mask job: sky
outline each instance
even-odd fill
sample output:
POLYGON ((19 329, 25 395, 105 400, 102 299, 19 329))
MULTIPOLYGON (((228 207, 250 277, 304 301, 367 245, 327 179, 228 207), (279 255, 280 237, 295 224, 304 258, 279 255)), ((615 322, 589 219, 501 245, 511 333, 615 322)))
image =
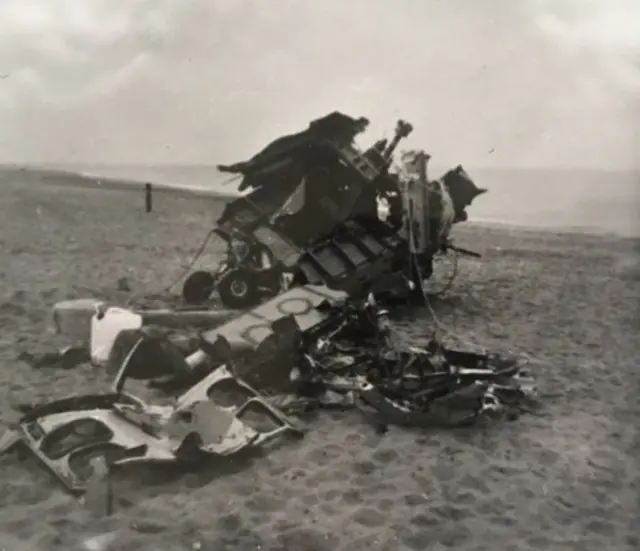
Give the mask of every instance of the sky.
POLYGON ((304 129, 310 120, 335 110, 372 120, 362 144, 392 134, 397 118, 407 118, 416 128, 404 147, 425 148, 440 165, 640 169, 640 0, 253 0, 0 0, 0 162, 152 164, 158 163, 203 164, 232 163, 249 157, 277 136, 304 129))

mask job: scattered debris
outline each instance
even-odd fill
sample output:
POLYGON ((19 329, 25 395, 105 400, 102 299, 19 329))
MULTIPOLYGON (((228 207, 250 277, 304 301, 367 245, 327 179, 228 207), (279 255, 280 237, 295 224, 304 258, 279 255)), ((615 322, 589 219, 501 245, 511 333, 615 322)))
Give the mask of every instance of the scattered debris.
POLYGON ((93 364, 99 366, 105 366, 108 362, 112 348, 119 333, 123 331, 140 329, 143 324, 142 316, 127 309, 116 307, 100 307, 94 314, 91 319, 91 339, 90 343, 91 351, 91 359, 93 364))
POLYGON ((91 459, 102 455, 112 469, 134 463, 190 463, 204 455, 230 455, 250 447, 261 446, 283 434, 302 436, 303 432, 284 412, 296 413, 316 407, 359 408, 379 426, 397 425, 426 426, 466 424, 484 415, 518 410, 522 403, 535 397, 535 387, 522 362, 512 358, 451 350, 433 342, 426 348, 410 347, 404 351, 395 340, 385 313, 372 296, 355 302, 339 291, 309 285, 292 289, 211 332, 202 334, 201 349, 188 357, 176 352, 174 359, 183 365, 168 372, 148 362, 148 347, 159 346, 166 352, 175 346, 161 336, 143 331, 126 357, 108 394, 72 397, 31 408, 4 437, 0 454, 18 445, 25 445, 72 492, 83 493, 92 476, 91 459), (149 404, 124 390, 128 380, 145 381, 167 391, 187 387, 170 405, 149 404))
POLYGON ((61 302, 54 305, 54 321, 57 332, 76 344, 57 351, 34 354, 28 351, 22 353, 19 359, 28 363, 34 367, 58 367, 67 369, 89 361, 97 366, 107 366, 113 363, 113 355, 120 351, 119 336, 156 325, 166 328, 211 328, 233 317, 232 312, 205 310, 175 310, 161 309, 136 311, 108 304, 96 299, 85 298, 61 302))
POLYGON ((90 347, 92 324, 92 318, 104 304, 103 301, 91 298, 73 300, 60 302, 54 305, 53 310, 53 320, 55 328, 58 333, 63 335, 71 342, 90 347))
POLYGON ((89 350, 84 346, 80 345, 78 346, 68 346, 56 351, 39 353, 33 353, 29 351, 24 351, 19 354, 17 359, 26 363, 37 369, 51 368, 60 369, 71 369, 76 367, 81 364, 91 361, 89 350))
POLYGON ((127 379, 141 377, 134 369, 141 364, 135 362, 136 354, 149 337, 142 336, 130 352, 115 380, 113 392, 106 394, 76 396, 33 407, 3 436, 0 455, 19 445, 25 446, 73 493, 83 493, 93 476, 92 461, 97 457, 103 457, 111 468, 133 463, 163 463, 190 462, 202 454, 229 455, 251 446, 258 446, 286 432, 301 435, 301 431, 280 412, 268 404, 247 384, 238 380, 222 365, 178 398, 173 406, 154 406, 122 391, 127 379), (221 385, 227 393, 230 386, 240 390, 244 398, 240 404, 218 405, 209 398, 221 385), (244 419, 250 412, 257 411, 267 415, 277 425, 273 429, 261 432, 244 423, 244 419))
MULTIPOLYGON (((210 311, 135 311, 88 298, 56 304, 53 315, 58 329, 83 348, 95 365, 110 367, 117 375, 109 392, 67 398, 29 408, 0 441, 0 456, 18 446, 25 447, 72 492, 97 494, 108 486, 109 471, 135 463, 189 465, 209 456, 225 456, 264 445, 285 435, 300 437, 305 433, 292 417, 312 408, 358 408, 381 434, 390 426, 458 426, 488 416, 516 417, 536 400, 536 387, 525 361, 492 354, 449 349, 433 338, 425 348, 408 345, 394 333, 387 308, 395 300, 428 301, 424 283, 432 276, 434 256, 443 250, 478 256, 452 245, 449 234, 452 225, 467 219, 465 208, 482 192, 459 165, 434 183, 426 177, 427 153, 413 152, 403 155, 402 171, 390 172, 393 150, 413 130, 410 124, 399 120, 393 141, 382 140, 362 154, 351 141, 369 122, 335 113, 311 123, 308 131, 278 139, 251 160, 220 168, 243 176, 242 188, 254 191, 228 204, 214 231, 228 242, 227 258, 215 274, 197 271, 185 282, 183 293, 186 302, 204 302, 216 290, 227 308, 244 309, 241 313, 210 311), (163 401, 144 400, 127 385, 136 381, 163 393, 163 401), (168 334, 160 325, 181 328, 198 325, 207 328, 196 336, 168 334), (389 215, 383 220, 378 217, 378 202, 387 201, 389 215)), ((97 500, 110 510, 109 490, 97 500)), ((49 360, 65 366, 63 355, 49 360)))

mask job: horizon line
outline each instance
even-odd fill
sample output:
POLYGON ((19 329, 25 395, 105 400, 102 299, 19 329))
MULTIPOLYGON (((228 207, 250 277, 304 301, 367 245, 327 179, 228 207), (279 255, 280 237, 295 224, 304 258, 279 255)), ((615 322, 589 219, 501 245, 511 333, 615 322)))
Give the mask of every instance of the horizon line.
MULTIPOLYGON (((137 162, 121 162, 63 161, 50 162, 46 161, 0 161, 0 168, 26 168, 85 167, 125 168, 129 167, 160 168, 216 168, 217 163, 197 162, 168 162, 164 161, 152 162, 143 161, 137 162)), ((519 166, 515 165, 476 165, 469 163, 467 166, 475 170, 515 170, 538 171, 573 172, 605 172, 640 173, 640 167, 630 167, 626 168, 608 167, 569 166, 549 165, 539 166, 523 165, 519 166)), ((432 166, 442 168, 436 163, 432 163, 432 166)), ((461 163, 463 167, 466 163, 461 163)))

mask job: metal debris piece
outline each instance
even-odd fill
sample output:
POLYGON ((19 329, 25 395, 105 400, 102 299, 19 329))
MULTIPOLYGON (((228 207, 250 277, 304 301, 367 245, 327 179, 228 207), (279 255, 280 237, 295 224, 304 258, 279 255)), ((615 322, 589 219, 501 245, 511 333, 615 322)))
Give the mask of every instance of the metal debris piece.
POLYGON ((122 394, 112 393, 101 395, 89 395, 67 398, 36 407, 21 418, 16 429, 20 437, 20 443, 33 453, 60 481, 71 492, 82 493, 92 474, 90 463, 92 456, 105 455, 110 465, 140 462, 171 462, 175 460, 171 440, 150 434, 140 426, 130 422, 118 413, 118 407, 144 411, 144 404, 132 397, 122 394))
POLYGON ((274 333, 273 324, 290 317, 294 319, 298 329, 302 332, 310 331, 328 320, 327 310, 345 302, 348 296, 345 292, 331 289, 323 285, 305 285, 305 286, 293 288, 274 298, 239 315, 234 319, 223 325, 202 335, 202 345, 205 352, 224 361, 231 359, 238 354, 257 351, 261 345, 274 333))
POLYGON ((28 364, 35 369, 71 369, 76 367, 81 364, 90 362, 90 355, 88 349, 83 346, 67 346, 57 351, 37 353, 33 353, 30 351, 25 351, 19 354, 18 359, 28 364))
MULTIPOLYGON (((304 436, 304 431, 277 409, 273 407, 250 386, 233 375, 225 366, 221 366, 178 398, 172 419, 180 419, 197 405, 200 412, 205 411, 202 404, 207 404, 208 411, 212 411, 219 421, 223 419, 230 420, 227 431, 227 450, 231 445, 238 449, 250 445, 259 446, 283 434, 299 437, 304 436), (249 420, 252 416, 260 416, 272 426, 268 429, 252 427, 249 420)), ((203 442, 201 448, 205 451, 219 454, 228 453, 215 448, 217 444, 203 442)))
POLYGON ((105 366, 108 364, 110 355, 115 342, 119 334, 123 331, 140 329, 143 324, 143 319, 141 315, 130 310, 123 308, 112 306, 98 309, 91 319, 91 359, 94 364, 100 366, 105 366))
POLYGON ((153 406, 123 391, 127 379, 136 376, 136 354, 142 352, 143 336, 129 353, 114 383, 114 393, 72 397, 34 407, 22 417, 16 427, 8 430, 0 441, 0 454, 7 453, 18 445, 24 446, 72 492, 83 493, 96 475, 91 464, 94 458, 101 457, 110 469, 134 463, 173 463, 192 460, 195 454, 230 455, 252 446, 260 446, 283 434, 302 436, 303 432, 279 411, 264 400, 250 386, 235 378, 226 367, 220 366, 179 397, 173 406, 153 406), (254 426, 257 415, 271 423, 269 428, 254 426), (233 390, 238 398, 232 403, 225 401, 233 390))
POLYGON ((20 431, 15 429, 8 429, 3 435, 0 439, 0 456, 12 450, 21 443, 22 439, 20 431))
POLYGON ((35 355, 29 352, 22 353, 20 358, 35 367, 44 367, 68 369, 86 361, 91 361, 94 365, 106 367, 123 358, 118 356, 121 343, 120 335, 154 325, 158 325, 168 328, 212 328, 236 316, 233 312, 221 310, 172 310, 166 309, 144 310, 132 310, 107 304, 97 299, 78 299, 56 303, 53 309, 53 318, 57 332, 66 336, 73 345, 56 352, 35 355))
POLYGON ((346 293, 320 285, 306 285, 291 289, 248 311, 220 327, 202 334, 201 341, 202 352, 196 353, 186 360, 189 365, 195 365, 194 357, 220 365, 227 364, 234 374, 262 391, 268 388, 282 390, 289 386, 289 374, 297 357, 301 338, 328 330, 340 319, 335 313, 347 299, 346 293))
POLYGON ((517 407, 524 401, 535 398, 535 384, 526 369, 526 361, 513 357, 453 350, 433 341, 424 349, 416 347, 398 347, 390 330, 386 314, 372 299, 347 308, 348 313, 329 340, 323 339, 314 345, 301 350, 299 363, 292 372, 299 393, 315 400, 316 405, 321 406, 326 397, 336 393, 341 394, 346 404, 355 396, 354 404, 364 410, 374 411, 384 423, 415 426, 456 425, 470 422, 486 414, 495 414, 517 407))
POLYGON ((91 321, 98 308, 103 306, 104 302, 100 300, 92 298, 84 298, 80 299, 70 300, 56 303, 53 308, 53 321, 57 333, 66 336, 70 342, 89 347, 91 338, 91 321))

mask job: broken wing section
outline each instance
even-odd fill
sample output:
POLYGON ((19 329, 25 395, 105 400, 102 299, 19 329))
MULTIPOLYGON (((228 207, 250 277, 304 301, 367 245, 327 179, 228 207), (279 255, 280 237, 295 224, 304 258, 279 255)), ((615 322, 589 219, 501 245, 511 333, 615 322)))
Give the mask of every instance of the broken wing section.
POLYGON ((323 305, 341 305, 347 298, 347 294, 342 291, 334 290, 322 285, 305 285, 300 287, 295 287, 244 313, 227 323, 213 330, 205 332, 201 335, 201 347, 214 361, 225 363, 243 354, 257 351, 262 344, 275 334, 273 324, 289 317, 294 318, 298 332, 304 333, 327 321, 330 316, 322 309, 323 305))

